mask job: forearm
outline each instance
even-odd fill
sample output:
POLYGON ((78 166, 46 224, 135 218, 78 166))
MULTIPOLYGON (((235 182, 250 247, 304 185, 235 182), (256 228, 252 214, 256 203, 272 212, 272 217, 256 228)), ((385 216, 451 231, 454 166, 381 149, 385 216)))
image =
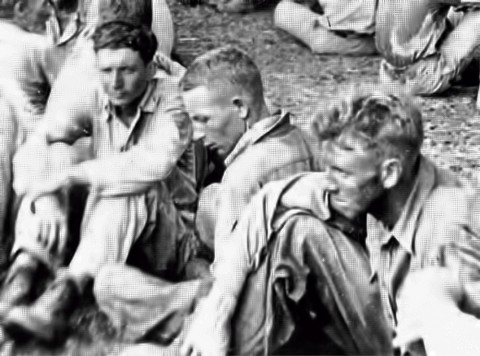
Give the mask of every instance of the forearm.
POLYGON ((73 184, 83 184, 88 185, 101 196, 119 196, 139 193, 144 191, 156 183, 166 178, 170 173, 176 164, 178 159, 176 154, 169 154, 160 152, 154 153, 139 149, 132 149, 131 151, 103 158, 99 158, 86 161, 72 168, 70 172, 70 179, 73 184))

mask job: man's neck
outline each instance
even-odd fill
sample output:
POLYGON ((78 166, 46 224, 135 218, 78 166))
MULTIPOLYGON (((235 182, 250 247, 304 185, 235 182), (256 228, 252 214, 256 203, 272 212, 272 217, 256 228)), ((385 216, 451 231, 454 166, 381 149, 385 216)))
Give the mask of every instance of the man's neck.
POLYGON ((250 128, 258 122, 265 118, 272 116, 266 105, 264 101, 263 101, 260 106, 256 109, 252 111, 248 119, 247 120, 247 127, 250 128))
POLYGON ((113 109, 115 113, 115 116, 121 121, 128 127, 130 127, 130 126, 137 114, 138 108, 138 103, 136 100, 135 106, 134 104, 130 104, 125 106, 114 106, 113 109))
POLYGON ((377 199, 377 203, 370 209, 369 213, 384 224, 384 226, 390 230, 392 230, 399 219, 406 205, 412 191, 413 191, 418 173, 418 165, 417 163, 408 175, 404 176, 400 182, 393 188, 386 191, 382 196, 377 199))

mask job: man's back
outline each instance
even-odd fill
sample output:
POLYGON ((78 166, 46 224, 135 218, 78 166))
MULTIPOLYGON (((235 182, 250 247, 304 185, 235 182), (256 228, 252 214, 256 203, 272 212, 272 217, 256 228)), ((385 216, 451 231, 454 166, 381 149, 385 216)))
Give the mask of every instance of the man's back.
POLYGON ((271 121, 262 128, 256 127, 243 136, 227 160, 227 168, 220 187, 217 224, 215 230, 215 241, 227 237, 246 206, 254 195, 265 185, 269 182, 284 179, 297 173, 315 170, 315 163, 311 150, 302 133, 299 129, 290 124, 289 115, 285 115, 264 119, 271 121), (233 162, 228 160, 234 157, 233 162))

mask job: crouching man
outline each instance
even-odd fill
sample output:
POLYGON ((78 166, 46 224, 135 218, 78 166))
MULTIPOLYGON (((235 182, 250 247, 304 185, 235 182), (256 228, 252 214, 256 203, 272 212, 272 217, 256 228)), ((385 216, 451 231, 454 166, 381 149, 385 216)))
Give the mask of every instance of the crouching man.
POLYGON ((119 21, 104 23, 96 29, 93 39, 99 81, 92 83, 87 95, 63 108, 60 104, 47 110, 43 130, 44 147, 38 151, 39 159, 47 163, 31 182, 25 179, 27 163, 37 159, 21 152, 15 158, 15 167, 24 178, 15 185, 16 192, 23 197, 12 258, 13 262, 4 286, 0 301, 4 327, 10 332, 19 331, 50 342, 58 337, 88 283, 106 263, 125 263, 133 257, 153 274, 173 278, 184 268, 180 260, 187 259, 192 249, 193 221, 187 220, 194 215, 182 213, 181 209, 195 204, 196 196, 191 177, 178 173, 176 166, 189 145, 192 133, 189 119, 183 108, 177 79, 163 75, 157 77, 152 60, 157 46, 155 36, 147 29, 119 21), (80 243, 68 267, 64 270, 57 270, 64 262, 69 234, 67 230, 65 209, 69 205, 65 195, 71 188, 78 185, 85 186, 90 190, 82 223, 80 243), (42 269, 55 276, 52 284, 29 306, 24 305, 36 297, 32 287, 42 269), (73 144, 83 136, 92 136, 92 159, 86 160, 78 155, 73 144), (170 192, 167 177, 173 177, 183 196, 180 200, 170 192))
MULTIPOLYGON (((318 132, 322 142, 325 173, 308 173, 280 183, 274 183, 260 193, 246 211, 222 250, 217 250, 213 273, 215 280, 209 296, 200 303, 183 343, 182 355, 268 354, 281 353, 288 344, 287 353, 310 353, 302 349, 315 344, 314 354, 391 354, 390 338, 394 330, 402 331, 401 339, 395 342, 412 355, 425 355, 422 344, 399 342, 410 338, 405 334, 415 317, 402 292, 405 280, 411 274, 431 266, 446 267, 463 286, 462 310, 472 315, 479 316, 478 257, 454 246, 460 241, 470 246, 479 239, 480 233, 474 212, 470 207, 475 198, 470 185, 452 174, 436 167, 419 153, 423 137, 421 113, 406 100, 394 95, 372 92, 347 101, 318 118, 318 132), (367 240, 361 232, 366 223, 367 240)), ((439 288, 438 293, 448 295, 449 291, 439 288)))

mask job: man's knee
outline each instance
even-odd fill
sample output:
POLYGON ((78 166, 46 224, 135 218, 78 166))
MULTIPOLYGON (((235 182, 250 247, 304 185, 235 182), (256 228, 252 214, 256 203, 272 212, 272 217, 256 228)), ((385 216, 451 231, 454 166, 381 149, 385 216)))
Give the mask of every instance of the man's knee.
POLYGON ((449 70, 444 64, 443 56, 432 56, 432 57, 420 60, 405 69, 398 69, 388 63, 384 60, 380 63, 379 82, 383 85, 389 86, 393 85, 403 87, 405 91, 413 95, 418 95, 425 96, 438 94, 443 92, 449 88, 454 77, 453 70, 449 70))
POLYGON ((298 6, 301 5, 296 4, 289 0, 281 0, 274 10, 274 22, 275 26, 285 30, 287 30, 299 19, 294 15, 296 15, 298 6))
POLYGON ((102 267, 95 278, 93 291, 98 304, 103 304, 104 301, 110 300, 110 296, 114 289, 122 286, 122 282, 121 280, 124 275, 124 266, 120 264, 109 264, 102 267))

